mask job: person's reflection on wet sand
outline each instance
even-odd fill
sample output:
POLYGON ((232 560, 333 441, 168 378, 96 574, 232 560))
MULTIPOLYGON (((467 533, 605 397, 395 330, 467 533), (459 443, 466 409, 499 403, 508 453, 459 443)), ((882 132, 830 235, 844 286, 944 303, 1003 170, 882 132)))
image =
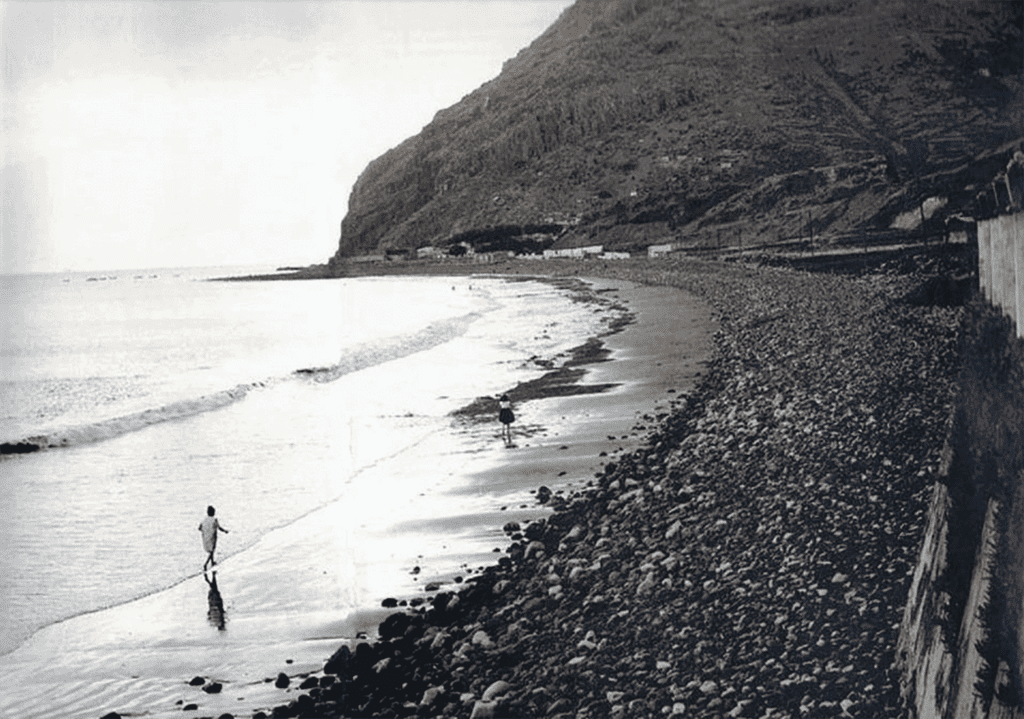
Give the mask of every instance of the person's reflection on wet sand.
POLYGON ((226 615, 222 598, 217 585, 216 572, 214 571, 211 576, 204 572, 204 578, 209 586, 208 599, 209 604, 208 615, 209 622, 220 630, 225 630, 226 626, 226 615))

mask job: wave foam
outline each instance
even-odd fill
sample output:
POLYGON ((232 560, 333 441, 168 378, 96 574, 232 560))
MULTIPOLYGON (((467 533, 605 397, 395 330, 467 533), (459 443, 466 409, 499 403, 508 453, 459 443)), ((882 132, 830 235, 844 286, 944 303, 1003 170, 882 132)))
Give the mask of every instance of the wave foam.
MULTIPOLYGON (((18 454, 47 449, 63 448, 102 441, 140 430, 155 424, 189 417, 216 410, 243 400, 252 390, 270 386, 288 378, 273 378, 260 381, 242 383, 228 389, 105 420, 52 430, 29 437, 0 443, 0 454, 18 454)), ((446 343, 464 334, 472 323, 482 316, 477 312, 432 323, 421 330, 410 335, 388 338, 358 347, 347 353, 334 366, 297 369, 290 377, 306 377, 318 382, 331 382, 345 375, 428 350, 446 343)))

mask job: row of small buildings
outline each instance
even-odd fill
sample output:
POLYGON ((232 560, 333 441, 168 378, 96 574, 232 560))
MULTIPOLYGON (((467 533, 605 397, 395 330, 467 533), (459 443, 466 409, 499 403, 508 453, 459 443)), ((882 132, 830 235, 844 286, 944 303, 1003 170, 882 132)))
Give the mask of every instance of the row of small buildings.
POLYGON ((347 261, 355 263, 379 263, 412 260, 454 261, 484 263, 494 262, 511 258, 530 260, 555 259, 574 259, 581 260, 590 259, 613 260, 629 259, 632 253, 626 252, 605 251, 602 245, 544 250, 542 254, 517 254, 511 251, 486 252, 480 253, 474 251, 472 247, 463 243, 464 251, 453 255, 448 248, 430 246, 419 248, 414 252, 394 252, 383 254, 362 255, 350 257, 347 261))

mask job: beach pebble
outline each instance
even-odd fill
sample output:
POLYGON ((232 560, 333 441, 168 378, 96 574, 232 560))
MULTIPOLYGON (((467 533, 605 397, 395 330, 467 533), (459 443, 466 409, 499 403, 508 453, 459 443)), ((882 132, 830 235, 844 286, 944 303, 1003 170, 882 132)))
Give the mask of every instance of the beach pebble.
POLYGON ((205 685, 206 681, 203 677, 199 676, 195 676, 195 677, 191 679, 188 683, 192 686, 200 686, 205 685))
POLYGON ((484 649, 492 649, 495 645, 490 636, 483 630, 477 630, 472 636, 471 641, 471 645, 480 647, 484 649))
POLYGON ((432 706, 445 696, 445 687, 436 686, 426 689, 419 703, 419 706, 430 708, 432 706))
POLYGON ((527 545, 526 550, 524 554, 524 558, 528 559, 532 557, 532 556, 543 557, 546 549, 544 543, 538 540, 534 540, 527 545))
POLYGON ((585 532, 585 528, 582 526, 577 524, 567 533, 563 539, 565 541, 574 542, 581 538, 585 532))
POLYGON ((328 660, 324 667, 324 672, 328 674, 341 674, 347 672, 352 657, 352 653, 348 646, 343 643, 328 660))
POLYGON ((287 674, 283 673, 279 673, 275 681, 275 686, 278 688, 287 688, 290 684, 291 681, 287 674))
POLYGON ((481 699, 486 702, 493 701, 506 694, 512 689, 512 685, 504 680, 499 680, 492 683, 484 692, 481 699))
POLYGON ((495 711, 498 702, 480 701, 476 701, 474 704, 470 719, 494 719, 495 711))
POLYGON ((452 636, 448 633, 444 631, 439 631, 432 641, 430 645, 431 650, 438 651, 443 649, 452 643, 452 636))
POLYGON ((203 691, 209 694, 213 694, 220 693, 223 687, 221 683, 217 682, 213 682, 201 688, 203 691))

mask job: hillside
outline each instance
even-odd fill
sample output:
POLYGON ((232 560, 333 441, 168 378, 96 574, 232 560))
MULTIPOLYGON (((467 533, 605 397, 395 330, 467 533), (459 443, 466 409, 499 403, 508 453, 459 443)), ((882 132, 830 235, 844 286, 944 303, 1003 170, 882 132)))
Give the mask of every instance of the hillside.
POLYGON ((562 224, 559 246, 603 243, 606 248, 637 248, 656 242, 708 239, 718 233, 740 234, 746 243, 800 235, 810 217, 819 236, 888 226, 895 215, 958 181, 953 173, 972 158, 1020 136, 1024 121, 1022 3, 1018 0, 792 0, 579 0, 544 33, 503 67, 501 74, 437 115, 421 132, 369 164, 353 188, 336 258, 396 248, 444 245, 454 236, 493 227, 562 224))

